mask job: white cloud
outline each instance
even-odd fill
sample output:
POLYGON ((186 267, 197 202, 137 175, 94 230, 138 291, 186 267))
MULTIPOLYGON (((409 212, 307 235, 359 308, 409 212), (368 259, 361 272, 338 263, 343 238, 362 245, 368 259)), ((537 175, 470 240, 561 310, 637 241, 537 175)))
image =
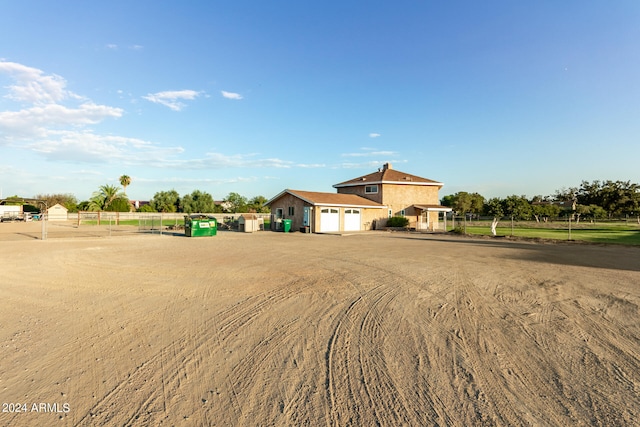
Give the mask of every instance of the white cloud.
POLYGON ((175 111, 181 111, 186 105, 179 100, 193 100, 201 94, 201 92, 190 90, 180 90, 178 91, 165 91, 147 95, 142 97, 148 101, 164 105, 175 111))
POLYGON ((97 104, 66 89, 66 82, 62 77, 54 75, 46 75, 43 71, 17 63, 0 61, 0 74, 8 74, 15 83, 5 88, 8 92, 4 97, 28 106, 0 112, 0 145, 23 149, 38 153, 45 158, 66 161, 112 163, 147 164, 151 161, 157 161, 182 152, 180 147, 163 148, 144 140, 119 136, 98 134, 91 127, 107 119, 116 119, 121 117, 125 111, 119 108, 97 104))
POLYGON ((276 158, 260 158, 258 154, 253 153, 245 154, 235 154, 229 155, 216 152, 208 152, 201 158, 181 160, 181 159, 167 159, 159 161, 156 166, 165 168, 191 170, 208 169, 237 168, 289 168, 299 166, 292 162, 276 158))
POLYGON ((150 162, 159 161, 173 155, 181 153, 182 149, 178 147, 170 148, 162 148, 141 139, 117 136, 96 134, 91 131, 49 131, 46 139, 39 139, 28 144, 26 148, 39 153, 51 160, 57 160, 99 163, 134 164, 146 164, 150 162))
POLYGON ((322 168, 326 167, 326 164, 316 163, 318 164, 296 164, 296 167, 308 169, 318 168, 322 168))
POLYGON ((89 103, 85 103, 76 108, 71 108, 58 104, 50 104, 14 111, 0 112, 0 130, 4 131, 5 137, 0 136, 0 140, 5 139, 15 139, 15 137, 41 137, 47 134, 48 129, 69 126, 75 127, 98 123, 107 118, 117 118, 122 116, 123 109, 89 103))
POLYGON ((208 178, 191 178, 177 177, 166 177, 154 178, 138 177, 135 182, 142 182, 155 184, 160 183, 185 185, 183 184, 192 185, 219 184, 229 184, 243 182, 258 182, 260 179, 256 177, 242 177, 208 178))
POLYGON ((5 97, 15 101, 35 104, 40 105, 59 102, 68 98, 78 98, 78 96, 66 90, 66 82, 62 77, 55 75, 45 75, 41 70, 16 63, 2 61, 0 64, 0 73, 6 73, 14 79, 15 84, 7 86, 9 92, 5 97))
MULTIPOLYGON (((124 109, 98 104, 67 89, 65 79, 59 76, 47 74, 40 70, 15 63, 0 61, 0 74, 8 75, 12 80, 12 85, 4 88, 4 97, 14 102, 15 108, 6 108, 0 112, 0 146, 30 151, 48 160, 76 163, 81 168, 92 168, 87 164, 142 165, 164 169, 171 168, 189 170, 232 168, 300 168, 323 167, 319 164, 300 164, 274 157, 263 156, 258 153, 238 154, 226 154, 212 151, 196 158, 184 159, 184 149, 178 146, 162 147, 150 141, 131 137, 100 133, 95 126, 106 120, 121 118, 124 114, 124 109)), ((192 100, 204 94, 193 90, 159 92, 145 96, 147 100, 179 111, 183 106, 181 101, 192 100)), ((242 99, 239 94, 230 94, 232 99, 242 99)))
MULTIPOLYGON (((389 161, 385 160, 374 160, 372 161, 368 161, 359 163, 355 163, 347 162, 339 164, 336 168, 351 169, 373 169, 378 168, 389 161)), ((407 163, 407 160, 402 160, 394 159, 393 162, 395 164, 403 163, 407 163)))
POLYGON ((222 96, 228 99, 239 100, 243 99, 242 95, 241 95, 237 93, 229 92, 225 91, 221 91, 222 96))
MULTIPOLYGON (((118 50, 120 46, 117 44, 113 43, 109 43, 105 45, 105 48, 111 50, 118 50)), ((145 47, 144 46, 136 44, 131 45, 127 46, 128 49, 133 50, 141 50, 145 47)))
POLYGON ((369 137, 373 138, 377 138, 381 136, 381 134, 377 133, 371 133, 370 132, 369 137))
POLYGON ((383 156, 394 156, 398 154, 397 152, 385 150, 379 150, 371 148, 362 148, 362 152, 348 153, 344 153, 340 155, 343 157, 362 157, 383 156))

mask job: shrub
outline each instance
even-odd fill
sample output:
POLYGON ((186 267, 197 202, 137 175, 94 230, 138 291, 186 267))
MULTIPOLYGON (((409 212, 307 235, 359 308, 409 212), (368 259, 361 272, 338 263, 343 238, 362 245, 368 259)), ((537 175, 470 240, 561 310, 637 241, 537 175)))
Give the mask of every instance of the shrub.
POLYGON ((396 216, 397 217, 392 217, 387 220, 387 227, 407 227, 409 223, 409 222, 408 218, 404 217, 396 216))
POLYGON ((464 228, 460 226, 456 226, 455 228, 451 230, 451 234, 452 233, 460 235, 464 235, 465 233, 464 228))
POLYGON ((156 211, 151 205, 147 204, 145 205, 140 206, 140 208, 136 211, 141 212, 156 212, 156 211))

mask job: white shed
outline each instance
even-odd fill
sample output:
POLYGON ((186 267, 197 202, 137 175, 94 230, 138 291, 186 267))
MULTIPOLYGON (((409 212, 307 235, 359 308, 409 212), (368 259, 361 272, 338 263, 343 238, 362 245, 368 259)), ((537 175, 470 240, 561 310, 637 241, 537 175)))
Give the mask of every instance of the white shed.
POLYGON ((65 207, 59 204, 55 204, 47 209, 48 219, 50 221, 67 221, 67 217, 68 211, 65 207))
POLYGON ((258 218, 258 216, 254 214, 242 214, 238 219, 238 227, 239 231, 244 232, 251 232, 258 231, 262 228, 260 226, 262 222, 262 218, 258 218))

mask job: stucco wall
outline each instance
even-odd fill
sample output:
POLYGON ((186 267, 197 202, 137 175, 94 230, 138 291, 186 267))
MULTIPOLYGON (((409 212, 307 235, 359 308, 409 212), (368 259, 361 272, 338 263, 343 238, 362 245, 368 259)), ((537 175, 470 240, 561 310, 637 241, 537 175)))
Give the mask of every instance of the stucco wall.
POLYGON ((347 194, 354 194, 363 197, 381 204, 385 204, 382 201, 382 197, 381 185, 377 183, 378 187, 378 193, 365 193, 366 186, 371 185, 377 185, 375 184, 364 184, 367 182, 363 181, 363 186, 353 186, 336 188, 338 193, 347 194))
POLYGON ((387 205, 392 211, 393 216, 399 215, 404 208, 406 216, 415 216, 416 212, 410 206, 417 204, 439 204, 438 195, 439 186, 433 186, 403 185, 395 184, 382 184, 382 194, 383 204, 387 205))
MULTIPOLYGON (((416 204, 439 204, 439 186, 433 185, 378 184, 379 188, 377 194, 369 194, 365 193, 365 185, 373 185, 363 183, 363 186, 355 186, 338 188, 338 193, 352 194, 356 194, 385 205, 392 210, 392 216, 400 216, 403 209, 405 210, 405 215, 410 221, 409 227, 415 227, 418 214, 412 206, 416 204)), ((389 213, 385 210, 377 212, 377 218, 379 226, 384 226, 389 213)), ((437 221, 437 214, 430 216, 430 221, 437 221)))
POLYGON ((318 232, 320 230, 321 222, 321 210, 324 208, 338 209, 340 221, 339 228, 340 231, 344 231, 345 227, 344 222, 345 209, 357 209, 361 212, 360 219, 360 230, 372 230, 376 221, 380 221, 381 218, 386 218, 386 209, 362 208, 356 207, 356 208, 329 206, 314 206, 313 216, 314 232, 318 232))
MULTIPOLYGON (((311 217, 311 231, 316 232, 320 231, 321 221, 321 209, 327 207, 339 210, 340 231, 344 231, 344 219, 345 209, 349 209, 349 207, 323 206, 313 206, 296 197, 286 193, 279 198, 273 201, 270 206, 272 215, 275 219, 276 209, 281 208, 283 212, 283 218, 292 219, 292 231, 298 231, 303 226, 304 216, 304 207, 308 206, 312 208, 311 217), (288 215, 289 207, 294 207, 294 215, 288 215)), ((374 220, 386 219, 387 209, 355 208, 360 210, 361 214, 361 219, 360 230, 366 230, 373 229, 374 220)), ((275 231, 275 221, 272 221, 271 226, 275 231)))
MULTIPOLYGON (((271 204, 271 213, 275 216, 277 208, 282 208, 283 214, 283 218, 292 220, 292 226, 291 224, 292 231, 298 231, 303 225, 304 213, 304 206, 310 206, 302 200, 287 193, 286 193, 271 204), (294 215, 289 215, 289 207, 293 207, 294 211, 294 215)), ((272 229, 275 229, 275 222, 272 221, 271 225, 272 229)))

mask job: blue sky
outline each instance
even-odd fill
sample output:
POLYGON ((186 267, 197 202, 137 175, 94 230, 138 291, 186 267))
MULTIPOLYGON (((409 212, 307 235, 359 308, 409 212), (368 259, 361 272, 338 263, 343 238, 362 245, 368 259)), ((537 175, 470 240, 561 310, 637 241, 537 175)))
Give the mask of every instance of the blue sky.
POLYGON ((174 189, 183 195, 199 189, 219 200, 231 192, 270 198, 285 188, 333 192, 332 184, 372 172, 386 162, 403 171, 445 183, 441 196, 459 191, 479 192, 486 197, 549 195, 561 187, 578 186, 582 180, 640 180, 640 2, 632 0, 609 2, 584 0, 525 2, 503 1, 376 1, 272 2, 252 1, 43 1, 24 0, 4 3, 0 23, 0 181, 3 196, 69 193, 84 201, 103 184, 116 184, 123 173, 133 178, 127 192, 131 199, 149 200, 156 192, 174 189))

